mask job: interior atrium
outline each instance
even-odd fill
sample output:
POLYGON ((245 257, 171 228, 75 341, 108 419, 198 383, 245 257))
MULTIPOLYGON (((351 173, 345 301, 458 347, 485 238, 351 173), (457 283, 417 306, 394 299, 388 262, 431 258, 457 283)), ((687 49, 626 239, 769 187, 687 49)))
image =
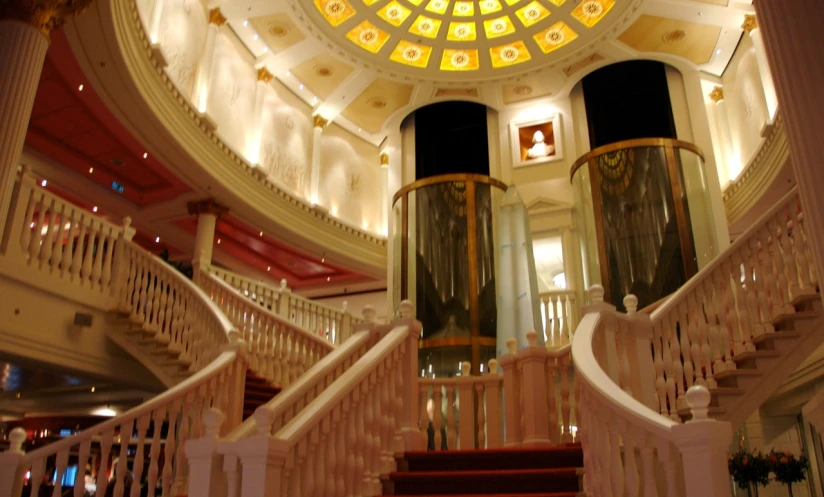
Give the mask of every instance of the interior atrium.
POLYGON ((824 128, 822 0, 40 0, 2 0, 0 15, 0 496, 239 497, 424 495, 645 496, 824 496, 824 319, 817 267, 824 267, 824 183, 820 166, 824 128))

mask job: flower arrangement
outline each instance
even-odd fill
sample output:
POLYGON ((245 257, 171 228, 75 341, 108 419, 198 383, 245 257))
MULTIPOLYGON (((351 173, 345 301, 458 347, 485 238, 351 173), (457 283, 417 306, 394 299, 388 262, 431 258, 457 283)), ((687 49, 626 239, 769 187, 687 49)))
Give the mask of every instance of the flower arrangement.
POLYGON ((769 482, 769 478, 770 466, 768 458, 764 457, 760 452, 752 452, 747 450, 742 447, 736 453, 729 456, 728 465, 730 473, 739 488, 749 490, 752 495, 757 495, 757 485, 766 486, 769 482))
POLYGON ((807 457, 803 454, 797 458, 791 451, 777 452, 773 449, 768 456, 771 471, 773 472, 775 481, 788 485, 789 497, 793 497, 792 486, 793 483, 801 482, 806 479, 805 472, 809 464, 807 457))

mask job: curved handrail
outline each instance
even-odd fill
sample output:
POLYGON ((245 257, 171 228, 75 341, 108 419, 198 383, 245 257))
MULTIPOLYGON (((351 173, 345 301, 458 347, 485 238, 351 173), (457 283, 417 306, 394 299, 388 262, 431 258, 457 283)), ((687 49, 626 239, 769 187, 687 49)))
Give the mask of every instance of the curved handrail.
POLYGON ((705 158, 703 151, 696 145, 685 141, 669 138, 656 138, 639 138, 621 141, 601 146, 590 151, 577 159, 570 168, 570 181, 572 181, 576 171, 585 164, 596 157, 609 153, 625 149, 645 147, 669 147, 687 150, 699 156, 703 162, 705 158))

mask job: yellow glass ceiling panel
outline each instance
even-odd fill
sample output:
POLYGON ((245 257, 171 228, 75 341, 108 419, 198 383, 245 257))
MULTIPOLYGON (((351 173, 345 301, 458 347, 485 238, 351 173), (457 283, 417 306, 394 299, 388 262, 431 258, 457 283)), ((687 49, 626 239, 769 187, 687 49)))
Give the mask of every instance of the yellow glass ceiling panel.
POLYGON ((474 22, 451 22, 447 36, 447 40, 452 41, 472 41, 476 39, 476 27, 474 22))
POLYGON ((430 0, 426 7, 426 10, 439 14, 443 14, 446 12, 449 2, 448 0, 430 0))
POLYGON ((565 0, 549 0, 551 3, 557 6, 560 6, 564 4, 565 2, 565 0))
POLYGON ((411 13, 411 10, 399 4, 396 0, 392 0, 377 12, 380 17, 389 23, 397 27, 400 26, 411 13))
MULTIPOLYGON (((410 3, 416 6, 419 6, 422 2, 422 0, 406 0, 410 3)), ((374 0, 376 1, 378 0, 374 0)))
POLYGON ((549 53, 573 41, 578 35, 568 26, 562 20, 549 27, 549 28, 533 36, 535 40, 544 53, 549 53))
POLYGON ((541 4, 536 0, 533 1, 522 8, 517 10, 516 15, 527 28, 549 16, 550 12, 541 4))
POLYGON ((348 32, 346 36, 351 41, 362 48, 373 53, 377 53, 385 43, 389 39, 390 35, 384 31, 376 27, 368 21, 364 21, 348 32))
POLYGON ((517 4, 517 3, 522 0, 505 0, 507 4, 507 5, 511 6, 517 4))
POLYGON ((607 14, 614 4, 614 0, 586 0, 573 10, 571 14, 572 16, 588 27, 592 27, 596 24, 607 14))
POLYGON ((493 13, 498 11, 502 8, 499 0, 480 0, 479 7, 482 15, 493 13))
POLYGON ((413 34, 429 38, 434 38, 436 37, 442 23, 441 20, 429 18, 420 14, 410 27, 409 32, 413 34))
POLYGON ((486 20, 484 22, 484 28, 487 38, 494 38, 507 35, 515 32, 515 28, 508 15, 503 17, 486 20))
POLYGON ((528 61, 531 57, 526 47, 522 41, 517 41, 513 43, 496 47, 490 48, 491 63, 494 68, 501 68, 528 61))
POLYGON ((428 46, 416 44, 401 40, 393 52, 390 56, 390 60, 403 64, 411 66, 423 68, 427 66, 429 58, 431 54, 432 48, 428 46))
POLYGON ((455 2, 455 5, 453 9, 453 15, 460 17, 470 16, 474 15, 474 5, 472 1, 462 1, 460 0, 455 2))
POLYGON ((445 49, 443 53, 440 69, 447 71, 460 71, 477 70, 479 66, 478 50, 474 49, 463 50, 459 49, 445 49))
POLYGON ((363 0, 364 4, 368 6, 370 6, 375 3, 379 1, 380 0, 363 0))
POLYGON ((337 26, 353 16, 356 12, 346 0, 314 0, 315 5, 327 21, 333 26, 337 26))

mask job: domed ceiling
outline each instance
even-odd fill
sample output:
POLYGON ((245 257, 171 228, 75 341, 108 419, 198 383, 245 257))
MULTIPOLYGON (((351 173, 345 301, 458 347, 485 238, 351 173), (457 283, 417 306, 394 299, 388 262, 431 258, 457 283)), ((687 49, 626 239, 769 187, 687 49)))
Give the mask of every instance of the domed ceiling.
POLYGON ((612 0, 313 0, 314 8, 307 12, 330 38, 334 39, 360 59, 386 66, 390 71, 403 73, 412 77, 463 80, 508 75, 544 65, 583 46, 610 24, 604 21, 618 16, 611 11, 623 9, 632 2, 624 0, 621 5, 612 0))

